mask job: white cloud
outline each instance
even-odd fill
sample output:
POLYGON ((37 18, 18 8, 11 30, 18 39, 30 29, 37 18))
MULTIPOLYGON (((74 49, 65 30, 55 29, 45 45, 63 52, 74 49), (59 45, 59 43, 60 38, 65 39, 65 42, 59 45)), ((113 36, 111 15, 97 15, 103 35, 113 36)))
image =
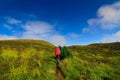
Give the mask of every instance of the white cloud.
POLYGON ((64 36, 58 35, 54 35, 50 37, 52 38, 50 39, 52 43, 56 44, 54 45, 59 45, 64 46, 66 44, 66 40, 64 36))
POLYGON ((102 42, 111 42, 120 41, 120 31, 117 32, 111 35, 107 35, 103 37, 102 42))
POLYGON ((53 32, 54 30, 53 26, 50 24, 45 22, 35 21, 28 21, 23 27, 24 30, 26 30, 25 34, 36 34, 49 33, 53 32))
POLYGON ((82 31, 85 32, 89 32, 90 30, 90 28, 86 27, 85 28, 84 27, 82 31))
POLYGON ((4 35, 0 35, 0 40, 8 40, 19 39, 17 37, 13 36, 4 35))
POLYGON ((47 39, 48 41, 48 36, 49 38, 51 34, 54 33, 55 29, 54 31, 54 26, 53 26, 50 24, 45 22, 37 21, 29 21, 23 26, 21 27, 26 31, 22 33, 22 38, 29 39, 42 39, 46 40, 47 39))
POLYGON ((109 29, 107 30, 112 29, 119 27, 120 27, 120 1, 118 2, 114 3, 110 5, 105 5, 99 8, 97 14, 97 18, 93 18, 88 20, 89 28, 84 28, 83 31, 91 31, 89 29, 93 28, 92 27, 96 28, 94 27, 99 27, 103 29, 109 29))
POLYGON ((21 23, 21 21, 10 17, 5 17, 5 19, 8 24, 17 25, 21 23))
POLYGON ((3 25, 6 29, 11 30, 12 30, 12 27, 9 25, 5 24, 3 25))
POLYGON ((22 33, 22 37, 20 38, 27 39, 40 39, 48 41, 56 45, 65 45, 66 44, 66 40, 64 36, 60 35, 56 35, 56 31, 54 26, 48 23, 39 21, 28 21, 22 28, 26 31, 22 33))
POLYGON ((21 37, 21 39, 34 39, 39 40, 40 39, 38 35, 32 34, 23 34, 21 37))
POLYGON ((71 33, 68 35, 72 38, 76 38, 80 37, 80 34, 72 33, 71 33))
POLYGON ((3 39, 34 39, 41 40, 45 40, 52 43, 56 45, 64 45, 66 44, 66 40, 64 36, 60 35, 56 35, 56 34, 60 34, 55 30, 55 25, 52 25, 46 22, 40 21, 28 21, 24 24, 20 21, 17 20, 10 17, 5 17, 6 21, 7 19, 7 24, 4 24, 3 26, 8 29, 12 31, 15 30, 19 31, 18 32, 14 32, 14 33, 16 36, 17 37, 13 36, 1 35, 0 38, 3 39), (12 29, 14 28, 10 25, 12 24, 16 25, 20 28, 19 29, 17 28, 12 29))

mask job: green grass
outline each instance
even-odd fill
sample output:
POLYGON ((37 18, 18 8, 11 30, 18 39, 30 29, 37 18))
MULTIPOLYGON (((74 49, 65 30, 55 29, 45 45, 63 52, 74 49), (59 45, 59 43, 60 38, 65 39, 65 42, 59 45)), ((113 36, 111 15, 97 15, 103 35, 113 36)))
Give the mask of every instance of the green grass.
POLYGON ((0 80, 54 80, 56 79, 55 72, 55 68, 54 51, 54 45, 53 45, 49 43, 44 41, 32 40, 15 40, 11 41, 7 40, 8 41, 0 41, 0 73, 0 80))
MULTIPOLYGON (((0 80, 57 80, 56 72, 56 62, 54 56, 54 45, 45 41, 39 40, 7 40, 3 41, 0 41, 0 80)), ((115 42, 117 43, 93 44, 84 46, 70 46, 66 48, 63 47, 62 53, 64 53, 62 56, 63 58, 60 63, 60 67, 62 72, 62 76, 64 77, 64 80, 119 80, 120 78, 120 53, 120 44, 119 42, 115 42)))
POLYGON ((119 80, 120 78, 120 63, 119 65, 120 61, 120 44, 118 41, 117 43, 113 43, 99 44, 93 44, 85 46, 70 46, 69 48, 71 51, 74 57, 66 60, 63 60, 61 64, 62 66, 63 71, 65 71, 65 72, 67 77, 65 79, 67 80, 89 80, 87 79, 92 80, 119 80), (66 72, 67 68, 63 66, 67 66, 65 65, 69 66, 69 68, 71 72, 75 78, 73 79, 71 78, 73 77, 69 77, 69 79, 68 78, 69 74, 66 73, 70 71, 67 71, 66 72))

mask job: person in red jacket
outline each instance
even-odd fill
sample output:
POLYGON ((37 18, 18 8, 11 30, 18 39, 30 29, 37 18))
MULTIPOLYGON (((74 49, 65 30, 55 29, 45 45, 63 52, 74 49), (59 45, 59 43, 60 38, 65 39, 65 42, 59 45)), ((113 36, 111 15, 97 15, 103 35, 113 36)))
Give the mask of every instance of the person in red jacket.
POLYGON ((59 63, 60 57, 60 50, 59 46, 56 46, 55 49, 55 53, 57 64, 59 63))

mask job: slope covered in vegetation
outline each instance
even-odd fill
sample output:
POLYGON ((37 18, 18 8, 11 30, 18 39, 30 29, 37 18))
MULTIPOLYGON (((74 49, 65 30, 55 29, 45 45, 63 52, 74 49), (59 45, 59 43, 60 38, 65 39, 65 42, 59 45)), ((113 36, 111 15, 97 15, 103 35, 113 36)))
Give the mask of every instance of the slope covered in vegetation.
POLYGON ((61 63, 61 66, 63 70, 66 77, 66 80, 119 80, 120 78, 120 43, 118 42, 114 43, 107 43, 93 44, 85 46, 70 46, 69 48, 72 53, 73 57, 68 58, 64 59, 61 63))
POLYGON ((38 40, 15 40, 9 41, 11 40, 7 40, 5 41, 0 41, 0 80, 54 80, 56 79, 55 72, 55 61, 53 57, 54 57, 54 52, 53 54, 54 49, 54 45, 51 44, 47 42, 38 40))
POLYGON ((62 79, 67 80, 119 80, 120 78, 120 53, 120 42, 112 43, 108 43, 104 44, 102 43, 98 44, 94 44, 83 46, 77 46, 61 47, 61 60, 59 65, 59 69, 60 70, 56 71, 58 68, 56 68, 56 62, 54 56, 54 48, 55 46, 50 43, 44 41, 38 40, 7 40, 5 41, 0 41, 0 80, 58 80, 62 79), (60 71, 58 75, 60 76, 56 76, 56 72, 57 72, 60 71))

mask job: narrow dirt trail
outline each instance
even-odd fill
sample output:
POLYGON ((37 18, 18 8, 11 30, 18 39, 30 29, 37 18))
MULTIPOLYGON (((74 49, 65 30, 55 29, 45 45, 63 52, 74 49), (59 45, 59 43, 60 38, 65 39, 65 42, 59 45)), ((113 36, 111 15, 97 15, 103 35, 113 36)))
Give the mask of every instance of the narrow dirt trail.
POLYGON ((59 65, 60 64, 56 64, 56 74, 57 80, 64 80, 64 76, 62 71, 59 65))

